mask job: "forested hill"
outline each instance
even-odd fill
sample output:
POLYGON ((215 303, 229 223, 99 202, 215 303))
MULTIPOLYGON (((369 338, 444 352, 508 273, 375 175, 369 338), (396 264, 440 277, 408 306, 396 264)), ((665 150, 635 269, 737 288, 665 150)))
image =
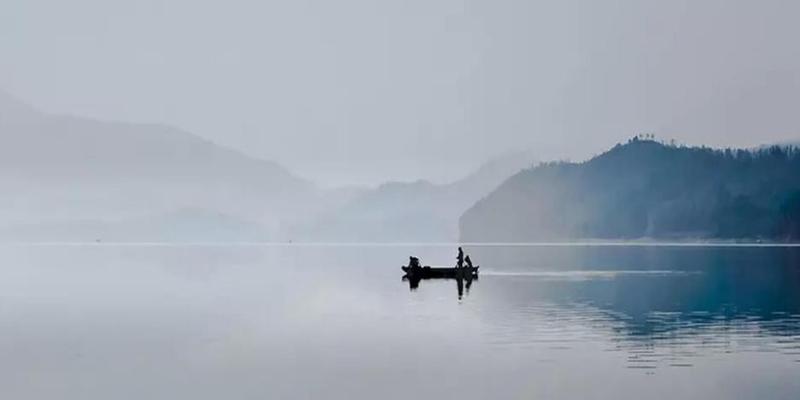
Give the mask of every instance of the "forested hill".
POLYGON ((516 174, 464 213, 460 220, 460 240, 471 242, 504 241, 512 242, 575 239, 759 239, 800 241, 800 150, 795 147, 772 147, 755 150, 719 150, 702 147, 680 147, 635 138, 583 163, 557 163, 543 164, 516 174))

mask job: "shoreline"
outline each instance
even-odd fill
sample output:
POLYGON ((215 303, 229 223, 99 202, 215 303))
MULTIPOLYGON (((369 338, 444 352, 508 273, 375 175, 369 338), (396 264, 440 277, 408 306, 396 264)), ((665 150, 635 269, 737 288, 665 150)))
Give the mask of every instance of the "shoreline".
POLYGON ((228 242, 134 241, 111 241, 107 242, 75 241, 30 241, 12 242, 0 241, 0 247, 31 246, 77 246, 163 247, 413 247, 445 247, 462 246, 485 247, 755 247, 784 247, 788 248, 800 247, 800 242, 733 241, 670 241, 634 240, 628 241, 582 240, 580 241, 526 242, 290 242, 256 241, 228 242))

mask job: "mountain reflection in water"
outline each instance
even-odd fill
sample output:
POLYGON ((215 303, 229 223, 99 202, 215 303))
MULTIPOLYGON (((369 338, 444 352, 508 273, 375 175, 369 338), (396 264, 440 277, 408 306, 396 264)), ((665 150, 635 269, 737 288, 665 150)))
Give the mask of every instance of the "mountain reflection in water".
POLYGON ((618 351, 627 353, 626 368, 651 369, 662 367, 692 367, 694 359, 728 353, 757 352, 776 353, 800 363, 800 248, 771 248, 591 247, 564 248, 536 247, 504 248, 484 247, 475 249, 486 265, 490 259, 503 266, 501 270, 486 268, 482 290, 503 294, 504 314, 486 312, 486 318, 494 323, 492 344, 500 346, 517 346, 534 343, 550 343, 555 347, 567 349, 573 344, 602 341, 604 351, 618 351))

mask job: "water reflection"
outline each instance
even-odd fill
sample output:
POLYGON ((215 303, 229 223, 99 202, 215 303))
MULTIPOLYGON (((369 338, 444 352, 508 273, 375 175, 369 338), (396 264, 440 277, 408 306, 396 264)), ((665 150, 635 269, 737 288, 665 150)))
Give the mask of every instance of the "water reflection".
POLYGON ((800 278, 797 249, 751 249, 480 247, 466 250, 482 263, 480 285, 469 292, 468 301, 457 301, 455 295, 466 296, 470 282, 427 280, 397 282, 397 266, 387 266, 387 260, 401 260, 411 253, 443 266, 452 260, 452 246, 427 246, 143 247, 95 247, 0 248, 0 381, 7 398, 107 399, 143 397, 133 386, 190 399, 261 398, 405 399, 409 392, 397 389, 397 382, 413 382, 415 398, 542 398, 611 399, 635 397, 663 400, 682 398, 725 399, 734 398, 797 399, 800 392, 800 278))
POLYGON ((419 285, 422 280, 451 280, 456 281, 458 299, 461 300, 466 293, 468 295, 473 282, 478 280, 478 276, 469 274, 463 277, 459 275, 454 277, 422 277, 418 275, 410 274, 412 275, 407 274, 402 277, 402 282, 407 282, 409 286, 409 290, 413 292, 419 288, 419 285))
POLYGON ((698 250, 667 248, 632 249, 603 248, 561 249, 546 248, 497 249, 475 249, 483 259, 493 261, 484 277, 484 291, 499 294, 502 299, 481 311, 493 327, 489 335, 494 346, 516 347, 543 345, 551 350, 572 351, 577 344, 595 343, 607 351, 626 353, 626 368, 651 371, 663 367, 692 367, 698 359, 706 360, 732 353, 773 353, 800 363, 800 274, 796 249, 706 249, 698 250))

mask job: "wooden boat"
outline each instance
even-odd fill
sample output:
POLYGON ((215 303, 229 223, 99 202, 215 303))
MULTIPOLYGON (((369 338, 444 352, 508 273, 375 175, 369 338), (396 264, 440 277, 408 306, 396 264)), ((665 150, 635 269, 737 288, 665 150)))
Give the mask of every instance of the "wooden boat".
POLYGON ((429 267, 431 266, 416 267, 402 266, 401 269, 405 272, 407 276, 424 279, 437 278, 466 279, 477 278, 479 266, 458 268, 454 267, 429 267))

